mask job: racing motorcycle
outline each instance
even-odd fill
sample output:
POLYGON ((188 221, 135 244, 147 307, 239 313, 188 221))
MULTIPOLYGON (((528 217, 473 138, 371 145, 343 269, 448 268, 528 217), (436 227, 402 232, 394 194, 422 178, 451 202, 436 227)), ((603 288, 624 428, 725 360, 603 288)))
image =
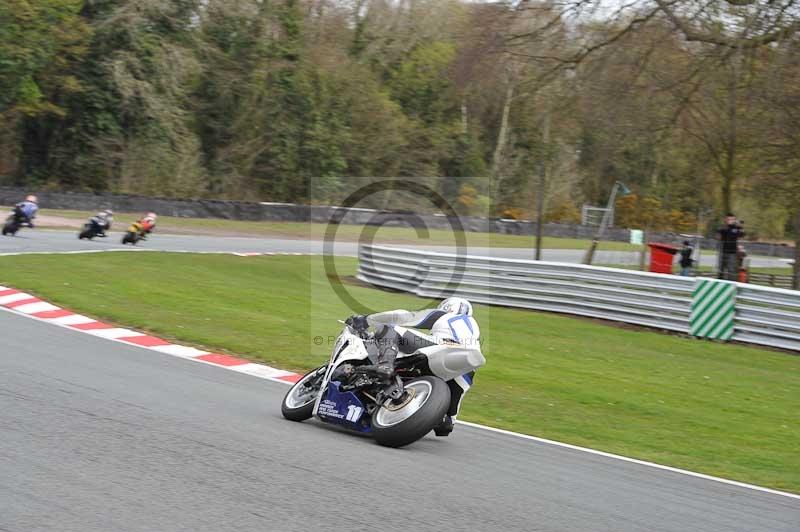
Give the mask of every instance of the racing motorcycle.
POLYGON ((87 222, 83 227, 82 231, 79 233, 78 238, 82 240, 87 239, 91 240, 96 237, 102 234, 98 225, 91 222, 87 222))
POLYGON ((26 218, 20 213, 15 210, 8 216, 3 227, 2 231, 2 235, 8 235, 15 236, 18 231, 22 226, 27 224, 30 225, 26 220, 26 218))
POLYGON ((140 222, 133 222, 123 236, 122 240, 122 244, 129 244, 136 245, 142 238, 143 232, 143 228, 140 222))
POLYGON ((450 403, 450 390, 446 382, 485 365, 485 359, 479 349, 445 344, 427 348, 424 353, 405 354, 401 350, 392 364, 380 363, 380 344, 375 335, 357 327, 352 318, 344 322, 345 326, 336 341, 329 362, 303 376, 286 394, 282 403, 282 414, 288 420, 303 421, 315 416, 323 422, 338 425, 357 432, 371 434, 378 444, 391 447, 402 447, 420 439, 442 422, 450 403))

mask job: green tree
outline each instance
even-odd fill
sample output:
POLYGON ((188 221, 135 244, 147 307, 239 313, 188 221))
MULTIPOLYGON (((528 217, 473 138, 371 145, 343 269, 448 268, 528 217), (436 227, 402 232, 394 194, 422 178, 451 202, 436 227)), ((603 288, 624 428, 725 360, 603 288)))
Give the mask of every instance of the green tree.
MULTIPOLYGON (((82 2, 77 0, 44 0, 33 2, 25 0, 9 0, 0 4, 0 154, 0 174, 15 172, 24 134, 20 129, 20 122, 25 119, 36 118, 48 119, 63 117, 67 112, 60 104, 60 97, 80 92, 82 88, 80 81, 73 73, 74 66, 84 55, 91 30, 79 15, 82 2)), ((27 183, 20 172, 16 175, 18 184, 27 183)), ((38 155, 46 157, 46 149, 38 155)))
POLYGON ((166 3, 155 0, 130 0, 119 2, 106 0, 84 4, 80 12, 82 19, 93 28, 92 38, 86 54, 73 69, 82 91, 58 94, 58 105, 65 111, 61 116, 31 117, 25 120, 22 152, 25 175, 38 175, 57 186, 161 195, 195 194, 202 178, 197 141, 189 128, 190 117, 186 104, 187 91, 197 70, 197 65, 189 48, 192 18, 199 3, 185 0, 166 3))

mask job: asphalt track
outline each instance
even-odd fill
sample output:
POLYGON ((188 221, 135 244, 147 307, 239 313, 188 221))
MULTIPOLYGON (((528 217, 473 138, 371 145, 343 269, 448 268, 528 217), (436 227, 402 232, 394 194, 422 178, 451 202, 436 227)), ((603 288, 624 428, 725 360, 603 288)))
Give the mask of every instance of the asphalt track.
MULTIPOLYGON (((323 252, 323 242, 318 240, 305 240, 272 238, 202 236, 155 234, 149 239, 139 244, 136 248, 169 251, 216 252, 259 253, 275 252, 292 253, 312 253, 319 254, 323 252)), ((17 237, 0 237, 0 253, 53 252, 83 251, 133 248, 121 244, 121 233, 111 233, 108 238, 83 241, 76 239, 77 232, 56 230, 30 230, 22 229, 17 237)), ((524 248, 504 248, 470 247, 466 253, 474 255, 519 259, 533 259, 533 250, 524 248)), ((616 251, 598 251, 595 257, 595 264, 638 264, 639 254, 634 252, 616 251)), ((559 262, 581 263, 585 252, 581 250, 557 249, 544 249, 543 260, 559 262)), ((337 241, 334 246, 334 254, 344 256, 357 256, 357 243, 337 241)), ((750 263, 755 267, 786 267, 788 263, 782 259, 754 257, 750 263)), ((454 247, 425 246, 425 249, 453 253, 454 247)), ((714 265, 715 257, 703 255, 702 264, 714 265)))
POLYGON ((318 422, 292 423, 280 418, 279 405, 286 386, 57 327, 6 312, 0 312, 0 335, 3 339, 0 374, 0 529, 5 532, 69 531, 281 531, 337 530, 370 531, 508 531, 797 532, 800 528, 800 500, 462 426, 448 439, 427 438, 403 450, 379 448, 370 439, 329 428, 318 422))

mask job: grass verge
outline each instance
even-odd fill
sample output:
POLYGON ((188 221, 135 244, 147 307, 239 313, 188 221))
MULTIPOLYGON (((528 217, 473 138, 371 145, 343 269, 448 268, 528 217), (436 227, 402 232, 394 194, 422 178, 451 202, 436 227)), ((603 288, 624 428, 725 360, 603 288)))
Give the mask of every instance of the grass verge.
MULTIPOLYGON (((465 400, 463 419, 775 488, 800 492, 800 422, 800 357, 748 347, 693 340, 664 334, 626 330, 590 321, 542 313, 478 306, 475 315, 481 324, 488 365, 478 372, 473 392, 465 400)), ((350 313, 333 292, 317 257, 243 257, 154 254, 99 254, 91 255, 2 257, 0 283, 22 288, 74 310, 192 344, 232 352, 284 368, 301 370, 317 365, 328 356, 329 342, 314 342, 339 333, 338 319, 350 313)), ((419 308, 426 300, 358 286, 347 286, 351 294, 373 308, 419 308)), ((338 265, 341 273, 353 272, 356 261, 342 258, 338 265)))

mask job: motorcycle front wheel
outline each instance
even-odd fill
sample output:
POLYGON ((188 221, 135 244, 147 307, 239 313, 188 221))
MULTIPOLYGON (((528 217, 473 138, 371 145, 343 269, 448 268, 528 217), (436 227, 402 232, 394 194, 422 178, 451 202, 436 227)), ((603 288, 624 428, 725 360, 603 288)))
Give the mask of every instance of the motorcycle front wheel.
POLYGON ((319 390, 319 383, 324 378, 324 366, 313 370, 305 375, 296 383, 292 387, 287 393, 283 399, 281 409, 283 417, 292 421, 303 421, 313 417, 313 409, 319 390))
POLYGON ((407 394, 397 405, 389 402, 383 404, 372 416, 372 422, 373 434, 377 443, 390 447, 401 447, 417 441, 423 437, 435 427, 441 423, 450 405, 450 390, 446 383, 440 378, 431 376, 424 376, 408 382, 404 385, 407 394))
POLYGON ((5 235, 9 235, 14 236, 20 227, 15 224, 16 223, 10 222, 5 224, 2 230, 2 234, 5 236, 5 235))

